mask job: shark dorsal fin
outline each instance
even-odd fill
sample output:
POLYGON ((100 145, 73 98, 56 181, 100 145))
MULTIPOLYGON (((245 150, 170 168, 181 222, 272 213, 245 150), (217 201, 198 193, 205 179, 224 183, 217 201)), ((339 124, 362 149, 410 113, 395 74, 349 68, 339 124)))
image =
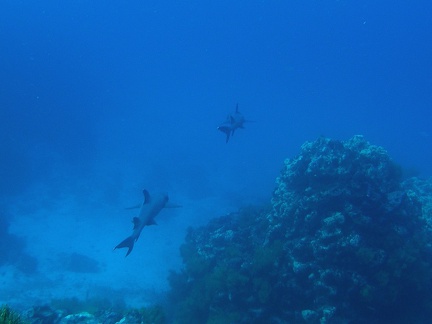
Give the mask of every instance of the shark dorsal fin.
POLYGON ((139 228, 140 224, 140 221, 138 217, 134 217, 132 221, 134 225, 133 229, 135 230, 135 229, 139 228))
POLYGON ((144 198, 144 204, 148 204, 150 201, 150 196, 149 192, 145 189, 143 190, 144 198))

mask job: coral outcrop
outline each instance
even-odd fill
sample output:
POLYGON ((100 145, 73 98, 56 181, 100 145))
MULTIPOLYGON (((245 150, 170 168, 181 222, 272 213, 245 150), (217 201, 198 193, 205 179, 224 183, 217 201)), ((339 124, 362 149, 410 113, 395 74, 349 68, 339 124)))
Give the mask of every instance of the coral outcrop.
POLYGON ((27 253, 25 247, 26 247, 26 243, 24 239, 14 234, 9 233, 9 223, 7 215, 4 213, 0 213, 0 266, 6 264, 10 264, 15 266, 19 270, 26 274, 30 275, 36 273, 38 264, 37 259, 27 253))
POLYGON ((25 319, 21 322, 16 322, 16 324, 26 323, 31 324, 97 324, 101 323, 106 324, 134 324, 141 323, 162 324, 166 323, 164 310, 159 306, 144 307, 139 309, 116 309, 102 300, 93 300, 63 299, 52 303, 52 306, 48 305, 36 306, 29 309, 23 317, 25 319))
POLYGON ((175 305, 173 318, 179 323, 350 323, 426 323, 432 314, 432 242, 431 235, 432 185, 430 181, 415 179, 402 180, 402 171, 390 158, 384 149, 370 144, 361 136, 356 136, 346 142, 323 138, 303 144, 299 155, 286 161, 277 182, 270 207, 265 209, 245 208, 236 213, 213 220, 207 226, 190 230, 181 251, 185 266, 182 272, 172 272, 169 279, 172 288, 171 297, 175 305))
POLYGON ((22 324, 26 322, 22 321, 18 313, 14 312, 9 306, 5 305, 4 305, 0 307, 0 323, 5 324, 22 324))

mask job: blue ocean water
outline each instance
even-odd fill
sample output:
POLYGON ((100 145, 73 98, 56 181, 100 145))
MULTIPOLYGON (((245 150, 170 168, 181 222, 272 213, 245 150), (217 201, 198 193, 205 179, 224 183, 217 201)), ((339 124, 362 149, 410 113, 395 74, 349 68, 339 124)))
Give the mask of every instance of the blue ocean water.
MULTIPOLYGON (((4 215, 10 224, 10 231, 24 238, 30 252, 46 272, 61 273, 57 263, 49 263, 53 255, 76 252, 91 256, 106 266, 104 279, 90 285, 105 287, 113 279, 118 290, 132 285, 117 278, 143 278, 144 286, 157 291, 164 284, 169 268, 180 265, 178 249, 188 226, 200 224, 244 205, 268 203, 284 159, 295 155, 303 143, 323 136, 344 140, 360 133, 373 144, 383 146, 408 175, 432 176, 432 132, 431 127, 432 77, 432 3, 423 0, 415 1, 225 1, 13 1, 0 2, 0 146, 0 192, 4 215), (184 206, 182 210, 165 211, 156 229, 146 228, 133 253, 125 261, 122 253, 111 253, 111 249, 130 232, 132 214, 123 209, 141 201, 144 187, 150 191, 167 191, 172 201, 184 206), (237 105, 247 120, 244 129, 238 129, 228 143, 217 128, 237 105), (146 264, 147 273, 137 269, 139 262, 146 264)), ((62 296, 55 280, 46 273, 57 296, 62 296)), ((18 298, 11 289, 0 301, 18 298)))

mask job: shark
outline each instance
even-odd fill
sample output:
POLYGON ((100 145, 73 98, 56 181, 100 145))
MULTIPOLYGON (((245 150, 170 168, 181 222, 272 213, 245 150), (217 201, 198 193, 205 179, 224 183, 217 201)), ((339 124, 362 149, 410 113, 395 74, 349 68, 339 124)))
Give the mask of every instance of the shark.
POLYGON ((226 143, 228 143, 230 136, 234 136, 235 130, 239 128, 243 129, 244 128, 244 124, 246 120, 243 115, 239 112, 238 105, 237 103, 235 113, 228 115, 226 121, 220 125, 216 128, 226 134, 226 143))
POLYGON ((155 218, 163 208, 168 207, 181 207, 179 206, 168 206, 169 198, 167 194, 160 194, 151 196, 148 191, 144 189, 143 192, 144 198, 144 202, 139 205, 127 209, 140 208, 138 216, 133 218, 133 230, 131 235, 114 247, 114 250, 122 248, 129 248, 126 254, 126 258, 132 251, 135 243, 138 239, 142 231, 145 226, 156 225, 155 218))

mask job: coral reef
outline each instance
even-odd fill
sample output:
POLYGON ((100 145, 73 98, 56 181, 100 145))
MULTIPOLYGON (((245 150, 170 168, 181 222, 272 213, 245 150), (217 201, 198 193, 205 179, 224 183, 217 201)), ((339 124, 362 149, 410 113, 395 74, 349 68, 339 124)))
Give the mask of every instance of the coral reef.
MULTIPOLYGON (((36 306, 27 311, 23 317, 28 323, 35 324, 96 324, 100 323, 109 324, 134 324, 138 323, 147 324, 162 324, 166 323, 165 313, 162 307, 158 306, 151 306, 138 309, 117 309, 104 300, 98 299, 82 301, 75 298, 56 300, 49 305, 36 306)), ((11 322, 11 324, 19 324, 25 322, 11 322)))
POLYGON ((121 323, 135 323, 162 324, 166 323, 165 313, 162 307, 158 306, 153 306, 149 307, 145 307, 138 309, 129 310, 126 314, 121 323))
POLYGON ((120 312, 122 311, 124 306, 121 302, 114 305, 108 298, 96 297, 92 298, 88 298, 84 300, 79 299, 75 297, 67 298, 53 299, 50 304, 50 306, 57 310, 61 310, 64 314, 72 314, 85 313, 95 314, 100 311, 113 310, 120 312))
POLYGON ((29 323, 36 324, 54 324, 58 323, 65 314, 62 310, 56 310, 48 305, 43 305, 39 306, 35 306, 28 310, 24 316, 29 323))
POLYGON ((9 307, 7 305, 3 305, 5 306, 0 307, 0 323, 3 324, 22 324, 25 322, 21 320, 20 316, 9 307))
POLYGON ((183 271, 171 273, 169 279, 171 287, 170 297, 173 304, 173 322, 180 323, 278 323, 284 322, 307 323, 363 322, 374 323, 427 323, 432 313, 432 250, 431 229, 432 183, 426 180, 410 179, 403 181, 401 169, 390 158, 384 149, 370 144, 361 136, 356 136, 346 142, 323 138, 303 144, 299 155, 285 161, 283 169, 277 180, 270 208, 264 209, 249 207, 236 213, 213 220, 207 226, 189 230, 181 250, 184 266, 183 271))
POLYGON ((414 197, 420 201, 422 208, 422 217, 426 222, 429 230, 432 230, 432 179, 426 180, 414 177, 403 181, 402 186, 409 197, 414 197))

